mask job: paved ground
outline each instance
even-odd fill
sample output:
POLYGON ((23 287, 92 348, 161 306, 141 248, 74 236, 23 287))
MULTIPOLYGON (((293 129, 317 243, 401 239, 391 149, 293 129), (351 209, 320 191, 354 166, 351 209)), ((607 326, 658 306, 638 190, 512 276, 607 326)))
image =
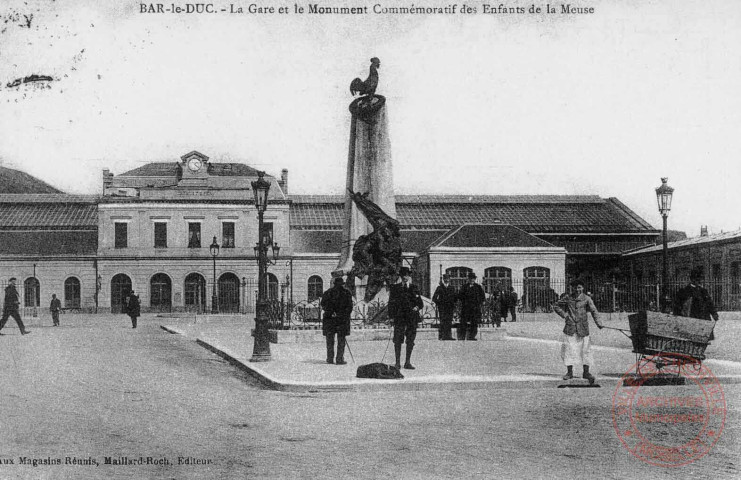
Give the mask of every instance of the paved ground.
MULTIPOLYGON (((62 328, 32 326, 33 334, 22 338, 12 323, 0 338, 0 399, 0 478, 333 478, 543 478, 738 478, 741 453, 741 416, 738 409, 741 385, 723 385, 728 409, 724 432, 709 454, 690 466, 672 469, 649 466, 633 458, 620 443, 612 426, 612 388, 582 389, 531 388, 431 391, 292 393, 263 390, 237 370, 185 336, 168 334, 159 328, 161 320, 144 317, 141 329, 131 330, 124 316, 68 316, 62 316, 62 328), (97 466, 20 466, 20 457, 63 460, 66 456, 103 462, 105 456, 167 458, 171 465, 97 466), (179 456, 212 461, 207 465, 175 465, 179 456)), ((655 392, 685 392, 693 387, 652 387, 655 392)), ((507 344, 522 345, 532 342, 512 340, 507 344)), ((492 348, 495 342, 479 342, 492 348)))

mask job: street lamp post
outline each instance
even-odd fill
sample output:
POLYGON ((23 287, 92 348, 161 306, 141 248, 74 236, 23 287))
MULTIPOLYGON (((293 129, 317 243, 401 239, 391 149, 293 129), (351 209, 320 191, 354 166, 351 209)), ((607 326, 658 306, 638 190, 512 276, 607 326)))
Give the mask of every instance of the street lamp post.
POLYGON ((258 262, 258 292, 256 304, 256 314, 254 336, 253 354, 250 360, 252 362, 263 362, 271 360, 268 325, 266 298, 267 247, 264 240, 264 213, 267 207, 270 183, 264 180, 264 172, 258 172, 258 180, 251 182, 256 206, 258 213, 258 242, 255 251, 258 262))
POLYGON ((212 256, 213 260, 213 274, 212 297, 212 314, 218 313, 218 301, 216 285, 216 257, 218 256, 220 247, 214 235, 212 244, 210 246, 210 252, 212 256))
POLYGON ((668 305, 667 276, 668 278, 667 253, 668 248, 667 243, 667 220, 668 214, 671 209, 672 198, 674 189, 667 185, 668 177, 661 177, 662 185, 655 189, 658 208, 663 220, 662 241, 663 241, 662 258, 662 271, 661 300, 663 303, 660 310, 665 311, 668 305))

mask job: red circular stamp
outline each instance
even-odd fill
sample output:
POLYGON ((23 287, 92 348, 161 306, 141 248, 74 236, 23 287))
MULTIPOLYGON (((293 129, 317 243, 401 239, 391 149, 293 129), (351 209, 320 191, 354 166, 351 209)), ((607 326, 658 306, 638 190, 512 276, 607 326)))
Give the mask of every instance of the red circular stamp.
POLYGON ((666 467, 677 467, 687 465, 698 460, 708 453, 718 440, 724 428, 727 410, 724 393, 720 383, 707 366, 688 356, 674 354, 643 357, 623 375, 614 392, 612 406, 613 425, 621 442, 633 456, 651 465, 666 467))

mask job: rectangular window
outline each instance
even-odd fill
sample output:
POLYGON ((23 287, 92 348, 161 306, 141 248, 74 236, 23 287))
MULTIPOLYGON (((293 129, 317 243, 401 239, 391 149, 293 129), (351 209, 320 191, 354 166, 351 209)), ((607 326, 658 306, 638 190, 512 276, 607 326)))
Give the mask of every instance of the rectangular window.
POLYGON ((154 225, 154 248, 167 248, 167 223, 161 222, 155 222, 154 225))
POLYGON ((201 224, 193 222, 188 224, 188 248, 201 248, 201 224))
POLYGON ((273 244, 273 222, 263 222, 263 240, 265 245, 270 246, 273 244))
POLYGON ((235 222, 223 222, 222 225, 222 238, 223 248, 235 248, 235 222))
POLYGON ((128 228, 128 223, 116 222, 114 223, 115 237, 115 241, 114 248, 127 248, 128 228))

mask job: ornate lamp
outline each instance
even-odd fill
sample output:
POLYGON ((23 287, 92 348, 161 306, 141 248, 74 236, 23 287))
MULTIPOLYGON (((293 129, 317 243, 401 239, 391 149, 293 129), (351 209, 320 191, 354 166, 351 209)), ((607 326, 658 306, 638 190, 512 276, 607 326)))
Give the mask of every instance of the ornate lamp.
MULTIPOLYGON (((253 354, 250 361, 255 362, 271 361, 266 300, 266 277, 268 260, 264 234, 264 213, 267 207, 270 183, 264 179, 265 172, 259 171, 257 181, 251 182, 255 203, 258 213, 258 241, 255 251, 258 262, 258 292, 256 306, 256 312, 253 354)), ((277 256, 276 250, 277 244, 273 244, 273 256, 277 256)))
POLYGON ((218 313, 218 300, 216 286, 216 257, 218 256, 220 248, 219 244, 217 242, 216 236, 214 236, 213 241, 209 248, 210 248, 210 252, 213 258, 213 277, 212 300, 212 313, 214 314, 218 313))
POLYGON ((655 189, 658 208, 663 220, 662 241, 663 241, 662 258, 662 295, 661 299, 663 303, 660 310, 665 311, 669 303, 667 288, 668 267, 667 264, 667 220, 668 214, 671 209, 671 205, 674 189, 667 184, 668 177, 661 177, 662 185, 655 189))

